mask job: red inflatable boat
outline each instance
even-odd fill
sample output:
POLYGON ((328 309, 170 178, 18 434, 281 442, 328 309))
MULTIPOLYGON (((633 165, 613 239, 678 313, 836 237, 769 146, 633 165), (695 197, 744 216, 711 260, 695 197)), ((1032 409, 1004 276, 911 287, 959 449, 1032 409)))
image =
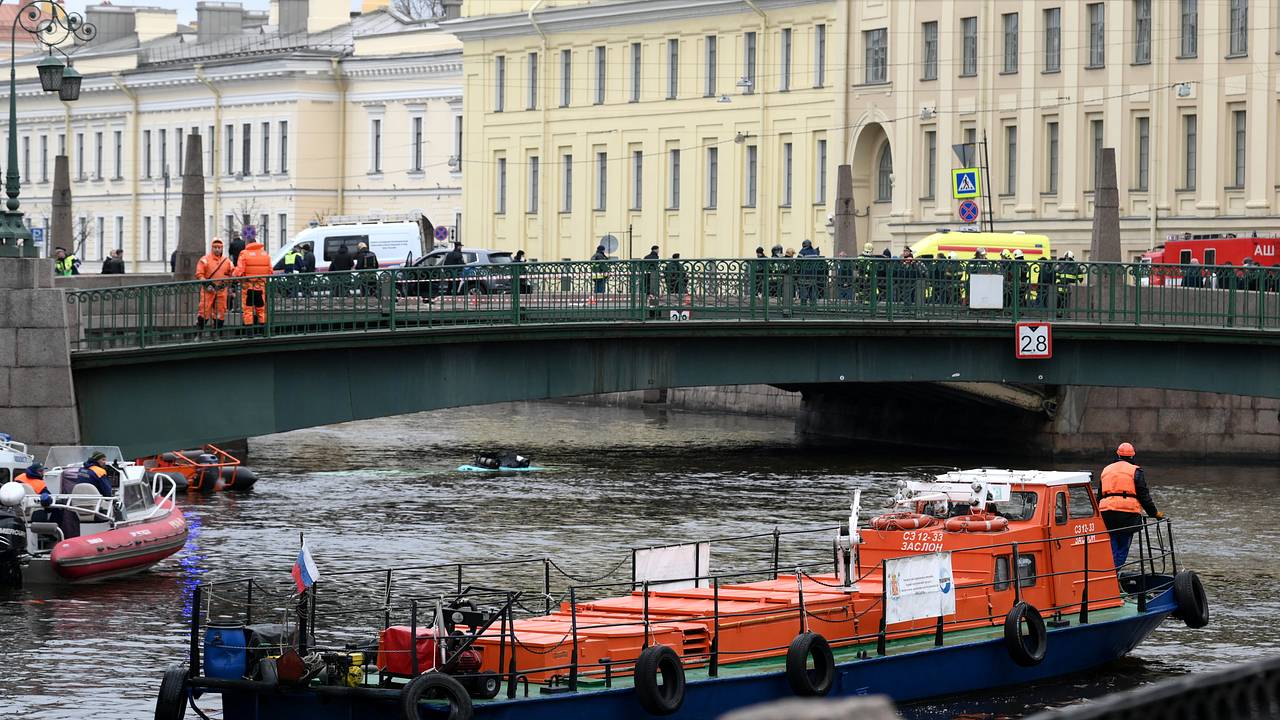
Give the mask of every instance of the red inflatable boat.
POLYGON ((57 543, 50 552, 48 560, 53 571, 60 577, 73 582, 98 580, 137 572, 148 568, 181 549, 185 543, 188 533, 184 517, 174 506, 171 499, 156 498, 155 508, 160 512, 152 519, 136 523, 117 524, 115 528, 94 534, 74 538, 57 543))

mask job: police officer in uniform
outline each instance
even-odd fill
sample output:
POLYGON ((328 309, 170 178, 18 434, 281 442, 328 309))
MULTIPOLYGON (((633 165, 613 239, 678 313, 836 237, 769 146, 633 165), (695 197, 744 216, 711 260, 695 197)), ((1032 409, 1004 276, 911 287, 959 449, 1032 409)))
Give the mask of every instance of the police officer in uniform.
POLYGON ((1136 453, 1132 443, 1124 442, 1119 445, 1116 452, 1116 460, 1102 470, 1097 488, 1101 515, 1110 535, 1114 562, 1117 570, 1125 563, 1134 534, 1142 526, 1142 513, 1160 520, 1165 516, 1156 507, 1152 499, 1141 467, 1134 463, 1136 453))

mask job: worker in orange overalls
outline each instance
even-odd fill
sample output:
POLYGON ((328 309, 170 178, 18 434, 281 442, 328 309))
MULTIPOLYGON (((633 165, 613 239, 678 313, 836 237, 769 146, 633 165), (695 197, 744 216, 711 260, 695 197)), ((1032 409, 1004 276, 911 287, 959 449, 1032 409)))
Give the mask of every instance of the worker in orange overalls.
POLYGON ((1135 463, 1136 450, 1130 442, 1123 442, 1117 448, 1116 461, 1104 468, 1096 487, 1099 497, 1098 507, 1105 525, 1110 535, 1114 564, 1118 570, 1125 564, 1133 536, 1143 525, 1142 515, 1144 511, 1153 518, 1161 519, 1165 516, 1156 507, 1152 498, 1141 467, 1135 463))
POLYGON ((211 244, 211 251, 198 261, 195 273, 196 280, 208 281, 201 285, 197 325, 198 330, 203 331, 207 322, 212 321, 213 329, 218 330, 223 327, 228 305, 228 292, 226 279, 230 278, 235 268, 234 264, 223 252, 223 239, 215 237, 211 244))
POLYGON ((257 241, 248 243, 242 252, 234 271, 234 276, 247 278, 242 287, 241 293, 243 322, 246 327, 252 327, 256 324, 266 326, 266 277, 273 273, 270 257, 262 243, 257 241))

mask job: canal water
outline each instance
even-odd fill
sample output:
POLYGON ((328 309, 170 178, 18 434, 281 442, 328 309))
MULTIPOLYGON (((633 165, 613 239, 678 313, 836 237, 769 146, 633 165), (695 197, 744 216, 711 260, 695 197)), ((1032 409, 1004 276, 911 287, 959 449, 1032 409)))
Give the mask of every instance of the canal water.
MULTIPOLYGON (((975 464, 974 458, 864 456, 856 447, 816 448, 794 444, 790 421, 562 404, 515 404, 443 411, 293 432, 252 441, 252 465, 263 478, 255 492, 182 500, 193 531, 186 550, 144 576, 97 586, 0 592, 0 717, 150 719, 160 672, 186 652, 184 607, 196 580, 252 573, 286 581, 303 531, 323 574, 374 566, 552 556, 570 573, 599 574, 616 565, 629 547, 768 532, 775 527, 831 526, 846 517, 852 489, 861 488, 874 499, 888 497, 907 464, 975 464), (517 448, 550 471, 517 477, 483 477, 454 471, 477 451, 496 445, 517 448)), ((904 716, 916 720, 1012 717, 1183 673, 1280 652, 1272 621, 1280 614, 1280 470, 1275 467, 1180 467, 1155 462, 1146 467, 1158 504, 1175 522, 1180 561, 1200 572, 1211 597, 1211 626, 1194 632, 1171 620, 1129 657, 1098 671, 1037 686, 903 707, 904 716)), ((829 539, 811 536, 820 555, 829 539)), ((218 718, 215 699, 200 702, 218 718)), ((1001 465, 999 458, 983 458, 981 464, 1001 465)))

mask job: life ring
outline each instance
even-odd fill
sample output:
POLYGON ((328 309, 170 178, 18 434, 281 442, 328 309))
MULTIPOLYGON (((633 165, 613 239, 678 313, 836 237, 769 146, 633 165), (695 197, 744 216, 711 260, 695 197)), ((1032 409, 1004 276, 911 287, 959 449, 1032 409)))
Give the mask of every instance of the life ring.
POLYGON ((933 516, 911 512, 900 512, 881 515, 873 518, 870 523, 872 528, 876 530, 896 531, 921 529, 931 525, 937 520, 933 516))
POLYGON ((1036 666, 1043 661, 1047 648, 1047 631, 1043 618, 1036 608, 1024 602, 1019 602, 1013 606, 1007 615, 1004 625, 1004 639, 1006 647, 1015 663, 1024 667, 1036 666), (1023 629, 1024 621, 1028 632, 1024 634, 1023 629))
POLYGON ((1173 593, 1177 606, 1176 615, 1180 617, 1187 627, 1195 629, 1202 628, 1208 624, 1208 604, 1207 597, 1201 581, 1195 572, 1188 570, 1182 570, 1175 575, 1173 583, 1173 593))
POLYGON ((447 701, 449 705, 448 720, 471 720, 474 714, 474 709, 471 697, 459 681, 445 674, 434 671, 429 671, 415 678, 402 689, 400 695, 402 713, 405 720, 420 720, 419 705, 423 700, 442 699, 447 701))
POLYGON ((634 670, 634 687, 640 704, 650 714, 663 716, 673 714, 679 710, 683 703, 686 686, 684 668, 674 650, 664 645, 653 645, 643 650, 636 662, 634 670), (660 674, 662 682, 658 682, 660 674))
POLYGON ((186 664, 171 664, 165 671, 159 688, 154 716, 156 720, 182 720, 185 712, 188 696, 187 680, 188 676, 188 669, 186 664))
POLYGON ((833 654, 829 644, 823 636, 816 633, 808 632, 797 635, 790 643, 786 657, 786 674, 787 680, 794 694, 803 697, 820 697, 828 695, 834 683, 834 672, 835 664, 833 654), (814 669, 808 667, 811 658, 814 669))
POLYGON ((943 525, 947 532, 996 532, 1006 530, 1009 524, 1008 519, 1002 516, 990 514, 975 514, 948 518, 943 525))

